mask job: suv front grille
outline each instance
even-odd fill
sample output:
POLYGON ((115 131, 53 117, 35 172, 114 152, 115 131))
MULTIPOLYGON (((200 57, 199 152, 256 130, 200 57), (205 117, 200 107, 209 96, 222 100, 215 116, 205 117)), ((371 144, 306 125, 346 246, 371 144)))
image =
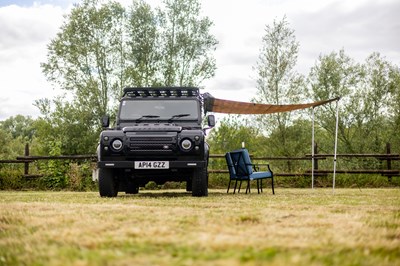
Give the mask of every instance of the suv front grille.
POLYGON ((141 152, 145 153, 149 152, 172 153, 176 148, 176 136, 141 136, 129 136, 129 145, 128 145, 130 152, 141 152))
POLYGON ((130 137, 130 141, 135 142, 147 142, 145 143, 152 142, 171 142, 173 141, 173 137, 169 137, 155 136, 150 136, 146 137, 142 136, 143 137, 130 137))

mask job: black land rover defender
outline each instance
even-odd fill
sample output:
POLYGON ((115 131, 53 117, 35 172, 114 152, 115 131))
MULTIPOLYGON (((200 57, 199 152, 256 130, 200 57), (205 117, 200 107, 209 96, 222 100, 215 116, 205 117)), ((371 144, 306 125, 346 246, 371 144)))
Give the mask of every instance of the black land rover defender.
MULTIPOLYGON (((205 130, 202 126, 203 119, 202 115, 203 99, 198 88, 188 87, 163 87, 158 88, 125 88, 123 96, 120 102, 115 128, 109 128, 109 117, 103 117, 103 125, 104 129, 100 135, 100 144, 98 148, 98 176, 100 197, 116 197, 119 190, 132 194, 138 193, 140 187, 145 186, 150 180, 158 184, 163 184, 168 181, 185 181, 187 191, 192 191, 192 196, 208 196, 208 178, 207 169, 209 153, 209 148, 205 140, 205 130)), ((214 115, 209 115, 207 119, 209 129, 215 125, 214 115)))

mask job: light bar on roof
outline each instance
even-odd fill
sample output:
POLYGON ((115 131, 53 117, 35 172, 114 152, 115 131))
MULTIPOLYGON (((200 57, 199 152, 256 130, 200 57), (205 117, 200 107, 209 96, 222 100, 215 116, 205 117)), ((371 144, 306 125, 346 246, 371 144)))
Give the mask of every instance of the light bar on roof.
POLYGON ((142 88, 144 87, 136 88, 131 88, 127 87, 129 88, 124 88, 124 95, 122 96, 133 97, 196 97, 200 95, 199 90, 198 88, 192 87, 156 87, 142 88))

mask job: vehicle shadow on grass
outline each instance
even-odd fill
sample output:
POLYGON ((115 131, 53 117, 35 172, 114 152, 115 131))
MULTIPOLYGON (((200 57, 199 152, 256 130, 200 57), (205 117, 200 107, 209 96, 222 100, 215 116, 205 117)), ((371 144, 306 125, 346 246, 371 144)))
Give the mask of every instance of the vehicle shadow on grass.
MULTIPOLYGON (((191 192, 181 191, 158 191, 152 190, 154 191, 141 191, 137 194, 126 194, 122 192, 118 193, 118 197, 125 197, 129 198, 133 197, 144 198, 179 198, 177 197, 182 198, 192 197, 192 193, 191 192)), ((219 191, 214 191, 210 192, 209 190, 208 197, 210 197, 225 194, 227 194, 219 191)))

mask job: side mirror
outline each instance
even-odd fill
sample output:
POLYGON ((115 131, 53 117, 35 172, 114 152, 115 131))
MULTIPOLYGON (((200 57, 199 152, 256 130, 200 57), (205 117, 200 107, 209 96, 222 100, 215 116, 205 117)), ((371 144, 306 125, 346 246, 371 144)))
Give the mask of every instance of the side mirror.
POLYGON ((207 117, 208 122, 208 126, 211 128, 214 127, 216 122, 215 121, 215 117, 214 115, 210 115, 207 117))
POLYGON ((107 115, 106 115, 102 117, 101 123, 103 128, 108 128, 110 123, 110 117, 107 115))

